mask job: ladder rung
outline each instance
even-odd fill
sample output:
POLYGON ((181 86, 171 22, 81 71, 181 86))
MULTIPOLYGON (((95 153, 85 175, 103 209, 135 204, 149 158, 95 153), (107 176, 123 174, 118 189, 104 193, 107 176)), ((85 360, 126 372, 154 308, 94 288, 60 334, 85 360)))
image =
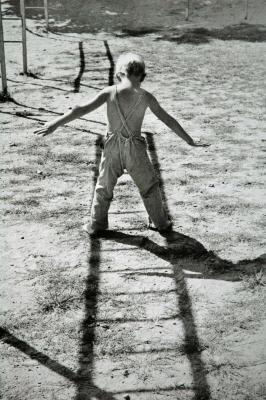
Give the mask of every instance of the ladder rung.
POLYGON ((37 7, 25 7, 25 9, 45 9, 45 7, 39 7, 35 6, 37 7))
POLYGON ((11 17, 9 18, 2 18, 2 20, 21 20, 21 16, 20 18, 11 17))
POLYGON ((7 41, 9 40, 6 41, 5 39, 4 43, 22 43, 21 39, 20 41, 7 41))

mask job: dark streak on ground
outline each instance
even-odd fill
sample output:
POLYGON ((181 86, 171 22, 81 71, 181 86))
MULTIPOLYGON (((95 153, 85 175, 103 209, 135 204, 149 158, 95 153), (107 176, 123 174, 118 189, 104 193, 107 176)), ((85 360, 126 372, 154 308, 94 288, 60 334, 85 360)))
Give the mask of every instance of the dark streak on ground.
MULTIPOLYGON (((98 299, 100 280, 101 243, 100 239, 95 237, 87 238, 89 247, 88 250, 88 273, 85 294, 85 315, 81 325, 82 335, 79 352, 79 366, 77 374, 78 378, 75 400, 91 400, 92 398, 96 398, 100 400, 116 400, 111 393, 105 391, 94 385, 93 381, 94 361, 95 323, 97 319, 98 299)), ((93 182, 93 188, 95 188, 98 176, 101 153, 102 137, 98 137, 95 143, 95 161, 96 167, 94 171, 93 182)))
POLYGON ((60 91, 64 91, 65 92, 70 93, 70 90, 65 89, 53 86, 48 85, 44 85, 36 83, 30 82, 26 82, 14 80, 9 78, 9 79, 6 80, 15 83, 17 83, 23 85, 29 85, 38 86, 44 88, 52 89, 60 91))
POLYGON ((222 28, 210 29, 205 28, 201 27, 190 29, 192 28, 182 29, 171 29, 166 33, 160 37, 155 40, 164 40, 180 44, 184 43, 197 45, 199 44, 208 43, 212 39, 217 39, 225 41, 230 40, 240 40, 250 42, 266 42, 266 27, 263 25, 256 25, 244 23, 239 24, 226 26, 222 28))
POLYGON ((109 77, 108 81, 110 87, 111 86, 114 84, 114 71, 115 65, 112 54, 110 50, 110 48, 108 44, 107 40, 104 40, 104 45, 106 49, 106 54, 110 63, 109 73, 109 77))
POLYGON ((53 360, 48 356, 37 350, 23 340, 20 339, 15 336, 6 329, 0 327, 0 340, 8 345, 16 348, 23 353, 30 357, 31 359, 36 360, 41 364, 71 381, 76 381, 76 374, 68 368, 53 360))
MULTIPOLYGON (((5 114, 15 116, 22 118, 31 120, 36 121, 42 124, 43 124, 48 121, 45 120, 29 116, 29 114, 22 112, 16 112, 0 111, 1 114, 5 114)), ((64 126, 72 130, 74 130, 73 129, 77 131, 89 133, 94 135, 98 135, 98 134, 90 130, 75 127, 66 125, 64 126)))
POLYGON ((148 146, 148 149, 152 163, 157 175, 161 192, 162 198, 164 205, 165 208, 168 214, 170 220, 172 220, 170 213, 164 187, 164 182, 161 173, 160 169, 160 165, 158 156, 156 146, 154 139, 154 135, 150 132, 143 132, 145 133, 148 146))
POLYGON ((85 57, 83 47, 83 42, 79 42, 79 47, 80 63, 80 67, 78 75, 74 81, 74 92, 77 93, 79 92, 80 88, 80 84, 85 68, 85 57))
MULTIPOLYGON (((197 332, 197 329, 194 318, 191 300, 188 290, 184 272, 176 261, 174 256, 170 257, 170 263, 172 264, 173 272, 173 277, 175 281, 177 298, 177 303, 183 323, 185 339, 184 348, 187 356, 190 362, 193 377, 195 400, 208 400, 210 397, 210 389, 206 378, 207 374, 204 363, 201 358, 200 349, 200 345, 197 332)), ((162 198, 170 220, 172 220, 165 192, 163 179, 161 173, 159 160, 153 134, 150 132, 145 132, 148 145, 148 147, 153 165, 158 177, 162 198)), ((188 244, 190 240, 190 246, 184 246, 183 251, 191 252, 191 244, 198 253, 200 255, 204 254, 206 251, 202 245, 198 242, 189 238, 188 239, 188 244)))

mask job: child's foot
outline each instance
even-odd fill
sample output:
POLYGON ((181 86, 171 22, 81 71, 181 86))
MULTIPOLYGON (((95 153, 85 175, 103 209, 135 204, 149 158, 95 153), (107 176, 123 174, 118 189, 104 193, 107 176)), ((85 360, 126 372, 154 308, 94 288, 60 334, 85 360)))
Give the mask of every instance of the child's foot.
POLYGON ((88 234, 88 235, 92 237, 96 237, 99 236, 105 232, 105 230, 103 229, 93 229, 89 223, 82 225, 82 230, 88 234))
POLYGON ((166 228, 162 229, 158 229, 159 234, 165 237, 170 237, 168 236, 172 235, 173 231, 173 226, 171 222, 166 228))

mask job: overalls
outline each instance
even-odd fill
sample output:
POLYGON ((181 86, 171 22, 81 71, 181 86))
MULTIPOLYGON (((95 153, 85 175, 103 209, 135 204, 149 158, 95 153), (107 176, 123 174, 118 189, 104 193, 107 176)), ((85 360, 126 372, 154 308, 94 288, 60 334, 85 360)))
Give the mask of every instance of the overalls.
POLYGON ((155 174, 153 167, 147 153, 146 139, 139 134, 134 134, 128 126, 127 121, 133 114, 142 97, 141 95, 125 119, 120 107, 117 96, 117 89, 115 88, 114 100, 118 116, 121 122, 120 128, 107 133, 99 169, 99 175, 95 189, 91 212, 91 229, 95 231, 103 230, 108 228, 108 211, 113 195, 114 188, 119 177, 124 173, 125 168, 138 188, 149 216, 158 230, 165 229, 171 224, 163 206, 158 179, 155 174), (127 137, 122 134, 123 126, 128 135, 127 137))

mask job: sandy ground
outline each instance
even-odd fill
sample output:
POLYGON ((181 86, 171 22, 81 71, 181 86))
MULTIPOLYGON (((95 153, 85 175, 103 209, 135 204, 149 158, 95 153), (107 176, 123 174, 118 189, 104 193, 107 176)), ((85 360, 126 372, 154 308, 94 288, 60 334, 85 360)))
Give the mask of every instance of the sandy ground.
MULTIPOLYGON (((265 91, 263 86, 265 57, 264 29, 258 25, 252 31, 259 41, 209 39, 200 44, 180 43, 177 29, 142 36, 101 32, 94 34, 45 33, 41 22, 28 21, 28 43, 30 76, 21 75, 22 65, 18 48, 8 46, 6 53, 9 91, 14 101, 1 103, 1 209, 3 217, 1 232, 1 396, 5 400, 70 399, 81 400, 146 399, 259 400, 265 398, 265 320, 265 177, 265 91), (110 211, 110 232, 103 238, 90 240, 80 229, 89 212, 101 149, 100 143, 105 131, 105 112, 104 107, 45 138, 36 138, 32 133, 40 123, 95 94, 112 80, 112 63, 122 51, 136 50, 147 59, 147 79, 144 84, 179 121, 194 138, 211 144, 210 148, 190 148, 150 114, 146 116, 143 134, 147 139, 150 155, 161 181, 161 189, 178 237, 173 244, 146 228, 147 217, 137 190, 126 173, 119 181, 110 211)), ((18 24, 12 21, 4 25, 8 36, 19 37, 18 24)))

